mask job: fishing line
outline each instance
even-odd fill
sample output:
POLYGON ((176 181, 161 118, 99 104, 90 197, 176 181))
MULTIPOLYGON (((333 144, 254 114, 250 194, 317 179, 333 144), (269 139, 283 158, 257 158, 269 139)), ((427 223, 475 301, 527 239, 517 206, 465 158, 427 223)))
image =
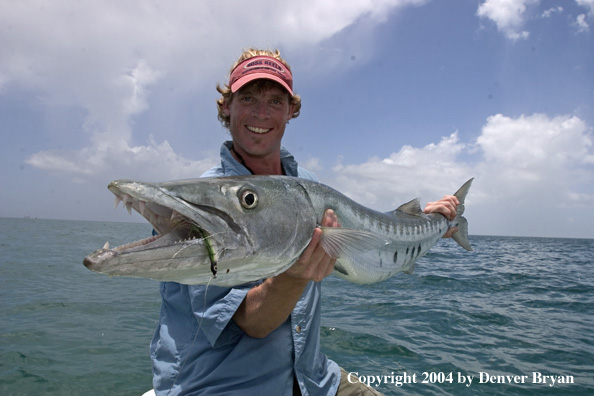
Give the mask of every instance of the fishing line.
POLYGON ((196 227, 196 231, 202 236, 202 238, 189 240, 187 245, 182 247, 174 254, 172 258, 176 258, 177 255, 187 248, 197 243, 202 242, 207 251, 209 257, 210 263, 210 268, 214 278, 216 278, 218 270, 218 264, 216 260, 216 254, 212 245, 209 240, 213 235, 208 235, 205 231, 198 227, 196 227))
MULTIPOLYGON (((199 323, 199 325, 191 345, 190 349, 194 346, 201 328, 206 308, 207 300, 207 294, 210 283, 215 277, 210 277, 206 286, 204 294, 203 308, 201 317, 199 323)), ((189 358, 189 353, 182 363, 178 370, 178 372, 172 385, 170 389, 166 395, 169 396, 175 385, 186 363, 189 358)))
POLYGON ((176 258, 178 254, 179 254, 184 250, 189 247, 195 244, 203 242, 206 238, 202 237, 204 238, 196 238, 189 241, 185 241, 188 243, 184 246, 181 246, 178 250, 172 257, 172 259, 176 258))

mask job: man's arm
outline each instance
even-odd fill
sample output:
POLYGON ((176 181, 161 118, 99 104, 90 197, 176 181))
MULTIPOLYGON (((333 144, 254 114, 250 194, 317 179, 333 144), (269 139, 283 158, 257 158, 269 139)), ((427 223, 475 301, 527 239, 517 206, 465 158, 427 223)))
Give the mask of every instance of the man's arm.
MULTIPOLYGON (((307 285, 311 281, 319 282, 332 273, 336 260, 326 254, 319 242, 322 234, 322 229, 316 228, 310 243, 304 251, 298 261, 285 272, 274 277, 268 278, 261 284, 251 289, 232 318, 242 330, 252 337, 259 338, 265 337, 279 326, 288 318, 307 285)), ((327 227, 340 227, 337 217, 332 210, 326 210, 321 225, 327 227)))

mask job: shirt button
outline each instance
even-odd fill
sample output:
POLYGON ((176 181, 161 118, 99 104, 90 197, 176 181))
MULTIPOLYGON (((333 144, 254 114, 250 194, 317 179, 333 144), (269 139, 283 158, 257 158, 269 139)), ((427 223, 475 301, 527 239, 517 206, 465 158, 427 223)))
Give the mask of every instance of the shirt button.
POLYGON ((301 328, 298 324, 295 329, 297 333, 300 333, 301 332, 301 328))

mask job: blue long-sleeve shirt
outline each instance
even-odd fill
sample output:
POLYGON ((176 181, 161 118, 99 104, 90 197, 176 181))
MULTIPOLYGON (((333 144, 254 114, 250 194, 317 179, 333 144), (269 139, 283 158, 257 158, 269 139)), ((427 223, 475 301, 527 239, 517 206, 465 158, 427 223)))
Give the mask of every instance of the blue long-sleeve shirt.
MULTIPOLYGON (((289 318, 265 338, 259 339, 249 336, 231 319, 250 289, 262 281, 229 288, 212 286, 192 286, 169 282, 161 283, 162 306, 159 323, 151 344, 151 356, 153 364, 153 385, 157 395, 293 395, 293 378, 297 378, 302 395, 335 395, 340 381, 340 370, 337 364, 320 352, 321 283, 309 282, 289 318)), ((221 148, 221 163, 204 173, 203 177, 245 175, 251 173, 230 154, 231 142, 225 142, 221 148)), ((289 152, 283 149, 280 154, 285 175, 317 180, 314 174, 300 167, 289 152)))

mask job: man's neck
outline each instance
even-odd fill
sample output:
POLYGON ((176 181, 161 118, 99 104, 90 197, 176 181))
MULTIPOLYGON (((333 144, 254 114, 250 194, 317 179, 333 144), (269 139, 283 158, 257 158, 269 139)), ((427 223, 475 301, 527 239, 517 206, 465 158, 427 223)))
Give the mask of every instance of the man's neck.
POLYGON ((284 174, 280 158, 280 153, 276 156, 259 157, 251 156, 246 153, 238 153, 233 146, 231 152, 234 158, 248 169, 253 175, 282 175, 284 174))

